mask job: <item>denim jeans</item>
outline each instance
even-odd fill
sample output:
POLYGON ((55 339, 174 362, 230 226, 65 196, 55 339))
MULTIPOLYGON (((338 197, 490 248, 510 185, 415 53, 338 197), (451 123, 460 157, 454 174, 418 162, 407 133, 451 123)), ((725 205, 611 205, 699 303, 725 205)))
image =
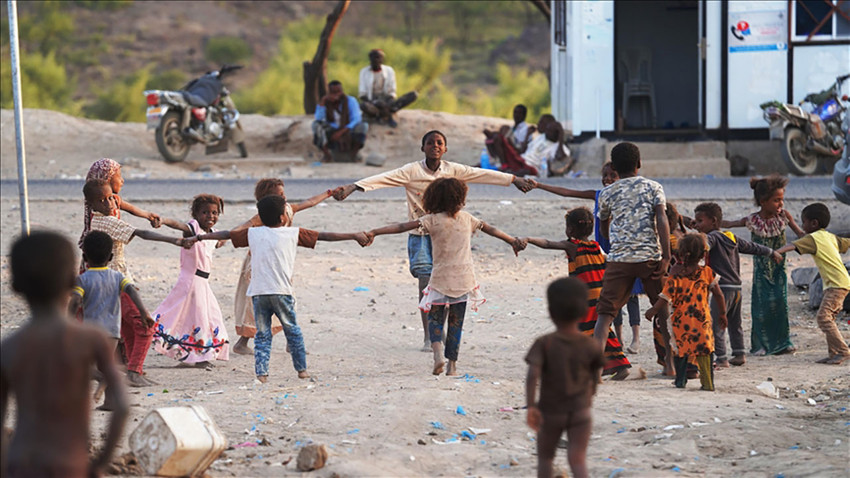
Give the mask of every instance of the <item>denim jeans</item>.
POLYGON ((306 353, 302 333, 296 321, 295 306, 295 298, 290 295, 260 295, 252 297, 255 319, 257 330, 255 337, 254 355, 255 359, 255 371, 257 376, 267 376, 272 342, 271 321, 272 314, 276 315, 281 324, 288 343, 293 365, 296 371, 300 372, 306 370, 306 353))
POLYGON ((457 361, 467 303, 465 302, 459 302, 449 305, 433 305, 428 316, 428 321, 429 334, 431 343, 436 343, 442 340, 443 329, 446 319, 446 309, 448 309, 448 332, 446 336, 446 340, 444 354, 446 358, 453 361, 457 361))
POLYGON ((413 277, 418 278, 431 275, 433 266, 432 249, 432 244, 430 235, 422 235, 410 234, 408 240, 409 270, 413 277))

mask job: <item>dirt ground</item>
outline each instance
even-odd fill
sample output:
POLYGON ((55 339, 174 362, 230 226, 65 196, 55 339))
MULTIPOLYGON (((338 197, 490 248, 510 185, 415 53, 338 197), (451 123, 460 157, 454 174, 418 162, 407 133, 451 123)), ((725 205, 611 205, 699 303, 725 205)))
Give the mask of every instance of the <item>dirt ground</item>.
MULTIPOLYGON (((298 319, 305 337, 311 381, 297 379, 280 334, 274 342, 269 384, 254 383, 253 357, 233 355, 210 371, 175 368, 175 362, 151 352, 146 363, 147 374, 160 386, 131 390, 131 413, 126 435, 154 408, 195 404, 205 407, 232 446, 209 469, 210 476, 300 475, 293 461, 301 446, 310 442, 326 444, 331 454, 327 466, 306 476, 534 476, 536 468, 535 439, 525 424, 523 358, 534 338, 553 329, 546 313, 545 289, 550 280, 567 274, 567 260, 558 253, 531 248, 515 257, 508 246, 484 234, 473 239, 475 268, 487 301, 477 313, 468 311, 459 361, 460 377, 432 376, 430 355, 420 351, 423 333, 416 306, 415 282, 408 274, 404 235, 380 237, 373 246, 363 249, 353 243, 320 243, 316 250, 299 249, 295 270, 298 319), (489 430, 467 441, 460 433, 471 428, 489 430)), ((588 454, 591 476, 848 476, 850 449, 850 367, 813 364, 826 353, 825 339, 814 323, 814 311, 805 308, 805 293, 788 288, 792 339, 798 348, 796 355, 748 358, 746 365, 716 372, 716 393, 701 392, 697 381, 681 391, 660 375, 651 346, 651 327, 643 321, 640 352, 628 358, 647 371, 648 379, 601 384, 594 403, 594 428, 588 454), (778 399, 762 395, 755 387, 768 380, 781 392, 778 399)), ((509 233, 559 239, 563 233, 563 209, 586 203, 555 198, 550 201, 480 201, 471 196, 466 210, 509 233)), ((404 202, 330 202, 296 215, 296 225, 327 231, 350 231, 406 220, 404 202)), ((173 246, 136 239, 127 248, 128 260, 146 304, 152 310, 166 297, 178 274, 179 252, 173 246)), ((25 304, 10 292, 7 253, 20 221, 15 200, 3 200, 0 275, 2 282, 2 337, 8 336, 27 318, 25 304)), ((216 251, 211 280, 233 341, 233 297, 243 252, 228 245, 216 251)), ((82 202, 41 201, 31 205, 30 214, 35 227, 54 227, 76 241, 82 225, 82 202)), ((237 225, 253 214, 252 204, 229 205, 219 224, 222 229, 237 225)), ((139 206, 186 221, 188 203, 140 203, 139 206)), ((749 337, 752 260, 743 256, 745 334, 749 337)), ((93 435, 99 444, 108 415, 94 411, 93 435)), ((849 208, 829 201, 838 222, 850 225, 849 208)), ((723 202, 727 217, 741 217, 749 208, 723 202)), ((811 259, 791 253, 789 267, 812 266, 811 259)), ((797 214, 804 204, 791 198, 785 207, 797 214)), ((838 321, 845 338, 850 337, 847 314, 838 321)), ((556 464, 566 468, 566 451, 559 450, 556 464)), ((122 439, 118 455, 128 452, 127 440, 122 439)), ((682 202, 679 210, 692 211, 694 203, 682 202)), ((147 225, 132 216, 127 220, 141 228, 147 225)))

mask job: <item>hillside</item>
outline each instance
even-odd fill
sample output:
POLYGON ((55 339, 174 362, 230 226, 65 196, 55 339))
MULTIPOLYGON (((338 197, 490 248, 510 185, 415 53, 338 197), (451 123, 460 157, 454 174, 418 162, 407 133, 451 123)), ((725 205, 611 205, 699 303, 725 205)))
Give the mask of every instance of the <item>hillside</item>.
MULTIPOLYGON (((323 17, 333 9, 336 1, 282 2, 251 1, 181 2, 142 1, 96 2, 76 1, 72 2, 18 2, 20 29, 24 52, 53 52, 57 61, 67 73, 73 101, 88 105, 111 86, 146 68, 150 68, 150 75, 164 83, 179 84, 215 67, 216 63, 205 57, 205 47, 210 40, 219 37, 234 37, 245 41, 250 50, 250 57, 242 61, 247 68, 228 82, 235 92, 248 88, 269 65, 277 53, 278 41, 290 25, 311 16, 323 17)), ((495 89, 494 64, 501 62, 533 72, 548 68, 548 27, 545 20, 528 2, 512 1, 485 3, 400 1, 396 2, 352 2, 337 32, 338 39, 346 36, 402 38, 406 42, 430 38, 451 51, 452 68, 439 79, 448 88, 460 95, 495 89)), ((9 56, 7 10, 2 8, 3 33, 1 41, 4 60, 9 56)), ((313 46, 299 60, 310 60, 316 50, 313 46)))

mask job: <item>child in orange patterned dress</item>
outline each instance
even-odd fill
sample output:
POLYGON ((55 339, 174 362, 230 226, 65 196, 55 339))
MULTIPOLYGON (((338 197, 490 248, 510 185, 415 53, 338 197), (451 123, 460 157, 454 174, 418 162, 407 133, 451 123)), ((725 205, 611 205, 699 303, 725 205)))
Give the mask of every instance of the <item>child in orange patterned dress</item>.
POLYGON ((709 267, 698 265, 705 255, 706 242, 702 234, 686 234, 678 243, 678 256, 682 261, 681 266, 668 278, 662 293, 659 298, 646 313, 647 318, 654 317, 660 308, 669 303, 671 307, 671 313, 667 324, 672 339, 670 345, 676 374, 675 383, 676 388, 684 388, 687 383, 687 366, 690 355, 696 356, 702 390, 713 391, 714 387, 711 359, 714 343, 712 328, 712 319, 709 309, 709 292, 712 292, 720 313, 717 319, 722 326, 726 328, 725 302, 719 284, 719 278, 709 267))

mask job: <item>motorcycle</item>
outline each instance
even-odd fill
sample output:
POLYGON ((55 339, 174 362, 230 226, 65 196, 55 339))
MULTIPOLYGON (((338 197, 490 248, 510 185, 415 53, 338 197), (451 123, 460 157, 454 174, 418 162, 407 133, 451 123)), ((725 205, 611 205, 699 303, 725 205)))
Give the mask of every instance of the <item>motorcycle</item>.
POLYGON ((819 172, 828 173, 836 160, 841 156, 846 144, 841 125, 847 107, 848 95, 840 96, 841 84, 850 77, 848 74, 836 78, 835 82, 828 89, 807 95, 798 105, 781 103, 774 101, 761 104, 764 118, 770 125, 770 139, 783 139, 782 157, 790 172, 796 175, 809 175, 819 172))
POLYGON ((224 65, 219 70, 210 72, 190 82, 179 91, 151 90, 144 91, 148 107, 146 111, 147 130, 155 129, 155 138, 158 150, 167 162, 180 162, 184 160, 193 144, 200 143, 206 145, 206 155, 226 151, 230 141, 235 142, 241 157, 246 158, 248 154, 238 112, 228 90, 221 81, 224 76, 243 67, 236 65, 224 65))

